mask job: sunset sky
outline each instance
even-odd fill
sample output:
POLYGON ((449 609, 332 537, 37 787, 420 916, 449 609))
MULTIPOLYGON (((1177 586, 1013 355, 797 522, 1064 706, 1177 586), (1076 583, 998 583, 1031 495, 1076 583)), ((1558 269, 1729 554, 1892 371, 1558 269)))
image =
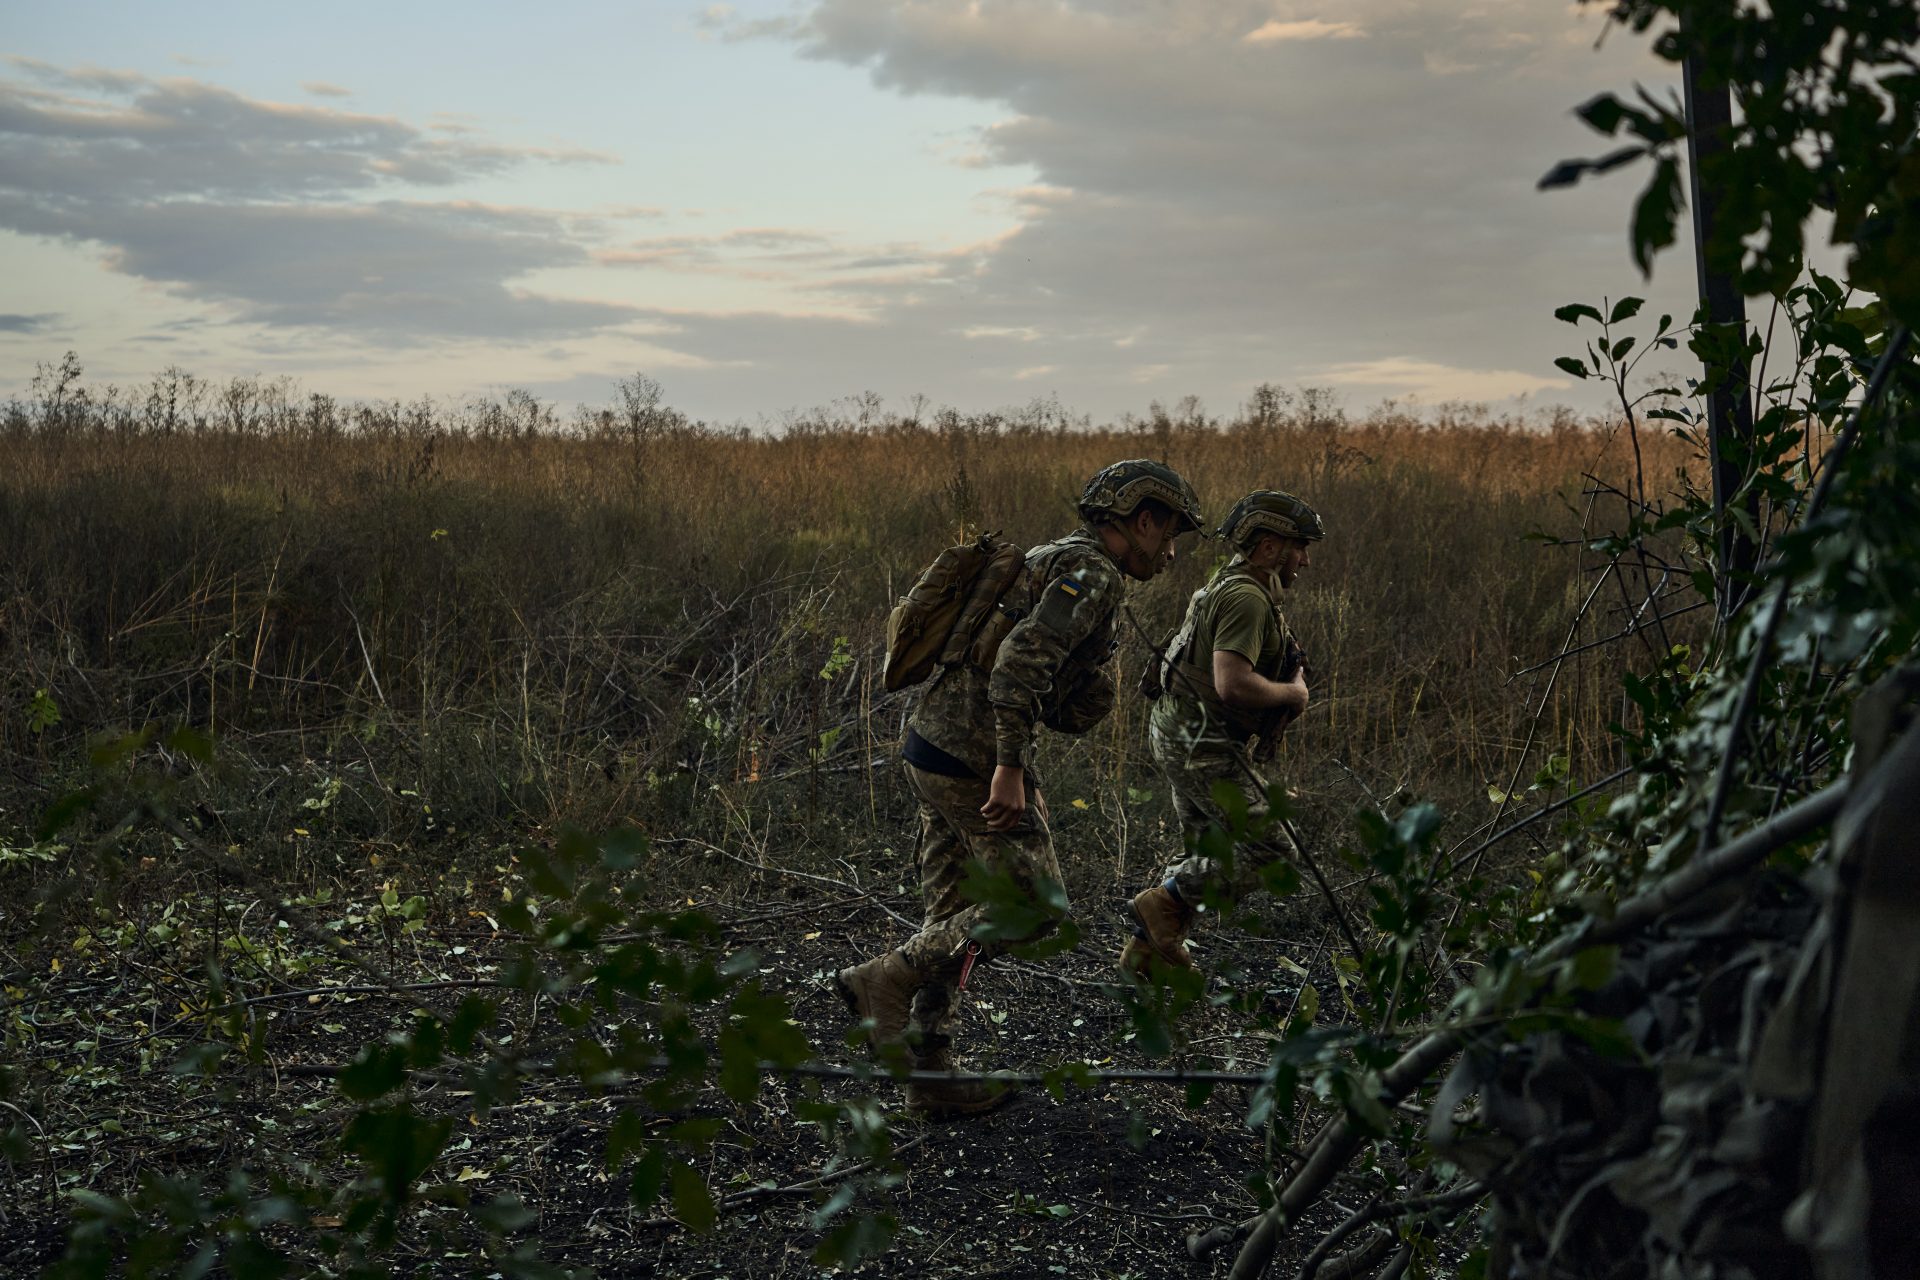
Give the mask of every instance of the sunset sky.
POLYGON ((521 387, 561 404, 608 402, 619 377, 646 372, 689 414, 757 426, 862 391, 983 411, 1051 396, 1100 420, 1191 394, 1228 413, 1260 382, 1330 387, 1354 411, 1388 398, 1597 408, 1598 399, 1551 366, 1574 335, 1550 315, 1559 303, 1640 292, 1654 311, 1689 312, 1693 265, 1683 244, 1643 283, 1627 255, 1626 228, 1639 170, 1559 193, 1533 189, 1554 161, 1607 150, 1570 112, 1599 89, 1670 91, 1663 69, 1627 31, 1602 34, 1600 10, 1546 0, 810 0, 800 3, 335 3, 323 6, 68 1, 11 7, 0 51, 0 395, 24 396, 36 365, 76 350, 91 382, 139 383, 170 364, 211 378, 278 374, 347 399, 454 397, 521 387))

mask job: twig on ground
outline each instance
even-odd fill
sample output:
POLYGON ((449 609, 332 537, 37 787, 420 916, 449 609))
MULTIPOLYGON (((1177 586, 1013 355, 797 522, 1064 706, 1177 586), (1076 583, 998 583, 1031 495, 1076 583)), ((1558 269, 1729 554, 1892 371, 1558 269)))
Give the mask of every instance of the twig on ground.
MULTIPOLYGON (((716 1204, 716 1209, 723 1212, 763 1198, 806 1193, 858 1175, 877 1167, 885 1157, 877 1157, 786 1186, 752 1188, 723 1197, 716 1204)), ((655 1217, 633 1224, 635 1230, 669 1228, 682 1225, 678 1219, 671 1217, 655 1217)), ((889 1154, 894 1157, 906 1154, 926 1141, 925 1135, 904 1143, 889 1154)))
POLYGON ((876 895, 856 883, 850 883, 830 877, 769 864, 763 865, 742 857, 709 842, 692 837, 666 837, 655 842, 659 844, 678 844, 694 846, 754 869, 825 884, 851 893, 857 898, 870 900, 894 920, 916 931, 921 927, 921 922, 909 919, 889 907, 876 895))

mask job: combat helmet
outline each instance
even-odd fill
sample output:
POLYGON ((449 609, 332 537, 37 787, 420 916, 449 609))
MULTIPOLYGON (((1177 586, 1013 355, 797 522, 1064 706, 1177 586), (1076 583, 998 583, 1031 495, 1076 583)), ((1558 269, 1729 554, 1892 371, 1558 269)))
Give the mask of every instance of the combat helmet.
POLYGON ((1283 537, 1316 541, 1325 537, 1325 528, 1318 514, 1303 499, 1278 490, 1255 490, 1235 504, 1216 531, 1217 536, 1240 548, 1246 548, 1259 533, 1270 532, 1283 537))
POLYGON ((1145 500, 1156 499, 1171 509, 1180 522, 1175 532, 1200 529, 1205 525, 1197 497, 1191 487, 1179 474, 1166 464, 1147 459, 1129 459, 1106 466, 1089 480, 1077 504, 1081 516, 1090 522, 1111 518, 1123 519, 1134 513, 1145 500))

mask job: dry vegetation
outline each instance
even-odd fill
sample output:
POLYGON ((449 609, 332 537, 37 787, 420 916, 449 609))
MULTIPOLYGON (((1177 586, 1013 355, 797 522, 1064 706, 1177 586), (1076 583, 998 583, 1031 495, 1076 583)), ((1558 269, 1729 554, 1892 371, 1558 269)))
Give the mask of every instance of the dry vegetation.
MULTIPOLYGON (((24 904, 51 850, 30 848, 38 814, 89 776, 85 746, 102 734, 159 722, 211 730, 215 767, 174 769, 176 836, 137 834, 120 875, 93 897, 7 911, 0 934, 15 1044, 45 1072, 34 1121, 56 1137, 0 1243, 42 1260, 57 1252, 65 1189, 125 1190, 142 1170, 207 1170, 281 1143, 322 1156, 340 1106, 320 1073, 405 1008, 334 984, 366 981, 253 906, 285 896, 402 981, 484 986, 506 963, 485 905, 524 887, 511 847, 548 844, 558 827, 635 823, 653 836, 648 892, 715 911, 731 942, 759 945, 815 1045, 834 1046, 843 1028, 818 975, 885 942, 911 913, 911 804, 890 762, 908 702, 879 694, 875 659, 886 606, 943 543, 981 527, 1034 543, 1066 530, 1084 477, 1121 456, 1165 457, 1220 511, 1251 486, 1282 486, 1314 501, 1332 530, 1287 606, 1315 667, 1315 708, 1290 734, 1280 767, 1314 839, 1338 843, 1367 796, 1429 796, 1458 809, 1451 839, 1494 817, 1486 793, 1563 755, 1576 782, 1616 767, 1607 724, 1623 717, 1617 664, 1702 630, 1688 581, 1664 583, 1665 630, 1511 680, 1514 673, 1623 628, 1650 583, 1628 572, 1598 578, 1586 540, 1616 523, 1633 450, 1613 425, 1460 413, 1432 423, 1389 408, 1351 419, 1313 393, 1217 422, 1193 408, 1097 428, 1044 403, 1014 415, 884 414, 866 400, 761 435, 689 424, 636 380, 618 408, 561 422, 525 396, 460 408, 341 405, 247 382, 214 393, 173 376, 139 398, 79 394, 71 380, 0 417, 0 762, 0 887, 24 904), (271 1014, 272 1077, 208 1085, 158 1074, 225 1005, 173 1006, 211 959, 271 1014), (89 1099, 138 1077, 143 1125, 108 1138, 89 1099), (1620 583, 1621 598, 1580 609, 1593 581, 1620 583)), ((1179 1235, 1246 1214, 1257 1152, 1234 1105, 1194 1108, 1162 1086, 1074 1095, 1056 1109, 923 1146, 894 1205, 904 1230, 881 1267, 1025 1276, 1045 1262, 1093 1274, 1188 1274, 1179 1235), (1036 1181, 993 1182, 1013 1148, 1036 1181), (1051 1174, 1065 1152, 1092 1153, 1065 1184, 1051 1174)), ((1142 741, 1145 705, 1131 697, 1087 740, 1050 739, 1044 761, 1066 874, 1090 941, 1045 971, 1008 965, 968 1004, 968 1044, 1001 1066, 1104 1054, 1126 1035, 1126 1017, 1101 997, 1112 901, 1175 847, 1142 741)), ((771 1273, 811 1248, 805 1188, 695 1244, 623 1209, 623 1187, 593 1172, 605 1105, 548 1098, 475 1131, 458 1164, 538 1207, 550 1255, 624 1271, 771 1273)), ((730 1122, 709 1172, 716 1187, 800 1184, 829 1152, 793 1123, 786 1085, 730 1122)), ((1229 946, 1256 962, 1277 946, 1333 992, 1328 924, 1296 901, 1229 946)), ((1141 628, 1159 638, 1220 552, 1202 542, 1132 600, 1141 628)), ((1241 1031, 1221 1009, 1191 1024, 1193 1064, 1248 1065, 1241 1031)), ((1641 439, 1648 477, 1675 482, 1687 452, 1672 439, 1641 439)), ((1308 977, 1281 967, 1249 998, 1291 1008, 1308 977)), ((1147 647, 1129 626, 1118 659, 1126 688, 1147 647)))
MULTIPOLYGON (((108 396, 16 405, 0 438, 3 749, 21 783, 47 788, 89 733, 161 720, 209 727, 235 753, 316 777, 277 787, 297 802, 332 782, 335 834, 414 843, 434 828, 515 832, 565 821, 744 830, 787 820, 790 805, 761 806, 751 781, 805 775, 814 809, 821 776, 887 754, 903 702, 877 698, 873 659, 887 604, 936 549, 964 529, 991 528, 1036 543, 1072 525, 1071 499, 1090 472, 1119 456, 1160 456, 1184 471, 1215 510, 1251 486, 1282 486, 1314 501, 1333 530, 1287 607, 1316 668, 1316 706, 1288 743, 1288 776, 1311 790, 1358 798, 1334 761, 1370 780, 1458 802, 1505 778, 1541 704, 1537 741, 1592 777, 1612 760, 1607 725, 1623 715, 1617 678, 1588 679, 1581 664, 1509 680, 1559 651, 1596 561, 1578 543, 1620 519, 1586 476, 1619 483, 1633 465, 1625 434, 1608 425, 1457 414, 1429 423, 1390 409, 1349 420, 1318 397, 1269 399, 1257 421, 1214 422, 1195 410, 1096 430, 1043 403, 1020 415, 889 417, 866 403, 793 421, 777 436, 702 429, 643 396, 562 427, 524 396, 447 411, 295 401, 245 382, 178 408, 182 392, 158 383, 142 403, 108 396), (26 711, 44 689, 61 721, 41 730, 26 711), (1525 539, 1536 531, 1575 542, 1552 550, 1525 539)), ((1128 703, 1087 742, 1055 745, 1054 778, 1105 809, 1147 782, 1139 704, 1128 703)), ((1157 639, 1219 551, 1197 542, 1171 573, 1135 593, 1134 614, 1157 639)), ((248 835, 284 838, 288 814, 269 786, 237 821, 248 835)), ((1639 597, 1617 576, 1621 599, 1597 601, 1583 625, 1592 636, 1619 630, 1639 597)), ((1105 865, 1130 850, 1118 813, 1105 831, 1083 835, 1105 865)), ((1643 440, 1655 486, 1682 465, 1680 445, 1643 440)), ((1130 626, 1118 661, 1129 679, 1146 649, 1130 626)), ((1695 615, 1648 633, 1647 647, 1682 636, 1695 615)), ((9 807, 24 822, 32 803, 17 790, 9 807)))

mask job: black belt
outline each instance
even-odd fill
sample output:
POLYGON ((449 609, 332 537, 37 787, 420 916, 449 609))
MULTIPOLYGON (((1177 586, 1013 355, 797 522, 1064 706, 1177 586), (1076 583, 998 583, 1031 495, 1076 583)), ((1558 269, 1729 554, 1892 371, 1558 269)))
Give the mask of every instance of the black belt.
POLYGON ((902 758, 911 765, 925 772, 946 777, 977 779, 979 775, 964 762, 922 737, 913 727, 909 726, 903 743, 902 758))

